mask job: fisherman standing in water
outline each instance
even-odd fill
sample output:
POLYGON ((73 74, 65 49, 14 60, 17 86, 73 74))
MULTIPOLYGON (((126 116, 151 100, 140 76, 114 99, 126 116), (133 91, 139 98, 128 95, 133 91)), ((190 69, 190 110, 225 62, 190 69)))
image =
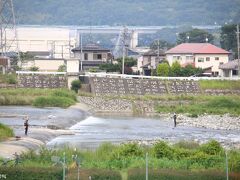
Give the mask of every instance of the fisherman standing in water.
POLYGON ((28 124, 29 117, 27 116, 24 118, 25 120, 24 124, 25 128, 25 135, 29 134, 28 133, 29 122, 28 124))
POLYGON ((177 117, 176 113, 175 112, 173 116, 174 124, 174 129, 176 127, 177 123, 176 121, 177 117))

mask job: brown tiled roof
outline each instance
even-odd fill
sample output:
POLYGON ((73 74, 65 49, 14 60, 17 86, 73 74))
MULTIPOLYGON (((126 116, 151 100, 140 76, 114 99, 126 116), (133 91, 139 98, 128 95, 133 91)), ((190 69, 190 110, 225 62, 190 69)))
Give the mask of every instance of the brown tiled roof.
POLYGON ((223 64, 218 67, 221 69, 230 69, 237 70, 238 68, 238 60, 236 59, 237 60, 230 61, 227 63, 223 64))

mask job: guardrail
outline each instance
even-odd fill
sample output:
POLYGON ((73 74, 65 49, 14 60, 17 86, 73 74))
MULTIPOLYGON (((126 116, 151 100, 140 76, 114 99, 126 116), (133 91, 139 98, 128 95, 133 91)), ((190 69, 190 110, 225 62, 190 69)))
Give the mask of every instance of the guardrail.
POLYGON ((60 75, 64 75, 68 73, 64 72, 48 72, 34 71, 16 71, 16 74, 47 74, 60 75))
POLYGON ((79 76, 96 77, 103 77, 118 78, 141 79, 152 79, 169 80, 191 80, 195 81, 204 80, 240 80, 240 78, 238 77, 167 77, 151 76, 133 75, 117 74, 99 73, 90 73, 90 72, 83 75, 79 75, 79 76))

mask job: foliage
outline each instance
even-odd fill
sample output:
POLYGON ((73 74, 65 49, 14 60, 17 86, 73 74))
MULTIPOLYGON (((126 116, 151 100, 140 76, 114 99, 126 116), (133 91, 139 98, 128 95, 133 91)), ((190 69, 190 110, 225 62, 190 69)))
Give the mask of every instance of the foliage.
POLYGON ((172 159, 174 155, 173 156, 174 152, 173 150, 166 142, 162 141, 157 142, 156 145, 155 143, 153 147, 154 155, 158 158, 165 158, 172 159))
POLYGON ((124 144, 118 148, 118 150, 113 154, 114 158, 119 158, 134 157, 142 156, 143 154, 143 152, 139 145, 135 143, 127 143, 129 144, 124 144))
POLYGON ((17 79, 16 74, 4 74, 6 75, 0 74, 0 83, 15 84, 17 83, 17 79))
POLYGON ((34 58, 35 57, 27 52, 20 52, 20 58, 22 61, 29 60, 33 60, 34 58))
POLYGON ((240 2, 236 0, 237 1, 216 0, 213 4, 212 1, 200 0, 191 1, 187 0, 176 1, 170 0, 160 1, 152 0, 148 1, 144 0, 129 0, 119 1, 115 0, 107 1, 100 1, 96 0, 88 1, 71 0, 71 3, 66 3, 66 0, 50 1, 52 0, 20 0, 22 1, 14 0, 14 5, 19 24, 50 25, 126 25, 177 25, 181 24, 188 25, 209 25, 214 23, 223 24, 231 19, 234 22, 238 22, 239 16, 239 10, 240 2), (106 18, 106 12, 112 15, 106 18), (123 14, 124 11, 124 16, 119 16, 119 14, 123 14), (201 5, 201 9, 197 6, 195 5, 201 5), (160 9, 162 13, 158 13, 160 9))
POLYGON ((176 104, 171 106, 160 105, 156 107, 156 111, 159 112, 168 112, 187 113, 197 115, 206 114, 204 113, 211 114, 224 114, 228 113, 232 115, 240 115, 240 100, 238 96, 223 96, 225 97, 217 96, 213 96, 211 97, 205 96, 201 97, 199 98, 201 99, 195 99, 191 100, 189 104, 185 104, 180 106, 176 104))
POLYGON ((38 71, 39 69, 39 67, 33 66, 34 67, 30 67, 29 70, 30 71, 38 71))
MULTIPOLYGON (((36 98, 41 97, 55 97, 65 98, 70 99, 66 101, 69 103, 63 103, 63 107, 65 107, 65 105, 70 103, 70 102, 74 104, 76 100, 76 94, 66 89, 29 89, 25 88, 23 89, 20 88, 16 89, 0 89, 0 105, 30 105, 35 104, 35 102, 36 98)), ((60 104, 59 107, 62 107, 60 104)), ((49 99, 53 100, 52 98, 49 99)), ((54 103, 52 104, 53 106, 54 104, 54 103)), ((51 105, 50 104, 46 104, 49 105, 51 105)))
POLYGON ((61 168, 51 167, 46 168, 42 167, 43 168, 29 167, 0 167, 1 176, 2 174, 6 175, 7 179, 10 180, 14 180, 19 179, 23 180, 39 179, 43 180, 56 179, 62 179, 62 170, 61 168))
MULTIPOLYGON (((201 171, 193 172, 181 170, 181 171, 162 169, 149 169, 149 174, 148 178, 150 179, 159 180, 170 180, 168 179, 175 180, 193 180, 191 179, 198 180, 222 180, 226 179, 226 176, 224 172, 223 171, 219 171, 221 172, 211 170, 209 171, 201 171)), ((146 178, 145 169, 130 169, 128 172, 128 180, 145 180, 146 178)), ((233 174, 230 174, 230 178, 231 178, 235 176, 233 174)), ((240 178, 240 175, 238 174, 239 175, 234 177, 237 177, 240 178)))
POLYGON ((179 62, 177 61, 173 62, 173 63, 171 67, 171 76, 175 77, 180 76, 181 72, 181 66, 179 62))
POLYGON ((60 65, 58 68, 58 72, 66 72, 67 68, 66 65, 60 65))
POLYGON ((220 143, 215 140, 212 140, 208 142, 209 143, 204 144, 200 147, 200 151, 204 152, 205 154, 212 155, 218 155, 222 153, 223 152, 223 148, 221 147, 220 143))
MULTIPOLYGON (((137 65, 137 60, 131 57, 125 57, 124 61, 124 65, 128 67, 131 67, 137 65)), ((120 65, 121 68, 122 66, 122 58, 118 58, 117 60, 119 65, 120 65)))
POLYGON ((164 40, 157 40, 153 41, 150 45, 150 48, 155 50, 159 48, 158 47, 160 48, 158 49, 165 50, 172 48, 174 45, 164 40))
POLYGON ((101 64, 99 67, 99 69, 104 70, 106 70, 106 72, 120 72, 120 65, 119 64, 105 63, 106 64, 101 64))
POLYGON ((225 25, 221 27, 221 35, 220 39, 221 47, 229 51, 231 50, 232 51, 235 53, 235 58, 237 58, 237 37, 236 33, 237 27, 236 29, 237 25, 235 24, 231 24, 229 25, 225 25))
POLYGON ((208 42, 211 43, 213 43, 214 38, 212 34, 211 34, 206 31, 199 29, 192 29, 192 30, 185 32, 183 32, 178 35, 177 44, 185 43, 189 42, 187 43, 206 43, 206 38, 208 38, 208 42))
POLYGON ((74 92, 78 93, 78 91, 81 87, 81 81, 79 80, 73 80, 71 83, 71 90, 76 91, 74 92))
POLYGON ((46 97, 38 97, 34 100, 33 105, 33 106, 40 107, 63 107, 65 108, 70 106, 76 103, 75 102, 75 101, 69 98, 63 97, 50 96, 46 97))
POLYGON ((162 63, 158 65, 157 70, 157 75, 160 76, 169 76, 170 70, 170 68, 168 64, 166 63, 162 63))
POLYGON ((0 123, 0 141, 7 139, 6 138, 14 136, 13 130, 7 126, 0 123))

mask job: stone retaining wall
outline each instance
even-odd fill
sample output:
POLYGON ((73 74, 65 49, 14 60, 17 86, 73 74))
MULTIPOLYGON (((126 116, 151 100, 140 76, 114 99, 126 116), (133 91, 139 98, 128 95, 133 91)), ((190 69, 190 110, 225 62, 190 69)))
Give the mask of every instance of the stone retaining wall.
POLYGON ((49 75, 37 74, 33 75, 29 74, 22 74, 18 76, 18 87, 23 88, 23 87, 26 88, 66 88, 67 86, 67 80, 66 76, 62 75, 49 75))
POLYGON ((197 81, 181 80, 172 80, 166 81, 162 80, 144 79, 129 79, 117 78, 95 77, 90 77, 90 79, 91 91, 98 96, 105 95, 118 95, 131 94, 135 95, 156 94, 160 95, 163 94, 195 94, 200 93, 200 90, 199 85, 197 81))

